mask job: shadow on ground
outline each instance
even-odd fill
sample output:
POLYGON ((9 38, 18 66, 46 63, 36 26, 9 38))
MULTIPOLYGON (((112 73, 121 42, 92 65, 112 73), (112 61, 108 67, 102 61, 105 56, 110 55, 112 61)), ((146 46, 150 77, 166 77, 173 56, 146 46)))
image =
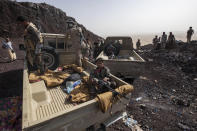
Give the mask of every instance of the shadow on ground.
POLYGON ((18 96, 22 96, 23 76, 23 70, 21 69, 19 70, 14 70, 6 72, 0 73, 0 98, 11 97, 18 96))

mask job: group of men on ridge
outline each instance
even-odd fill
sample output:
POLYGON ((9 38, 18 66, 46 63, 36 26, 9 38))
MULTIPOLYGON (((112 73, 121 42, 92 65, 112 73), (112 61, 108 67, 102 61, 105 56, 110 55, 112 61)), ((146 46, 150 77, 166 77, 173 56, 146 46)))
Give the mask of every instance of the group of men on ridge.
MULTIPOLYGON (((155 50, 162 49, 170 49, 174 47, 176 43, 176 40, 174 34, 171 32, 170 31, 168 38, 167 35, 164 31, 161 37, 158 37, 157 35, 153 38, 152 43, 153 43, 153 47, 155 50)), ((187 41, 187 43, 191 43, 191 39, 193 34, 194 34, 194 30, 191 28, 193 27, 189 27, 189 30, 187 32, 187 37, 186 35, 187 41)), ((136 43, 136 49, 139 50, 141 45, 140 39, 138 39, 138 41, 136 43)))

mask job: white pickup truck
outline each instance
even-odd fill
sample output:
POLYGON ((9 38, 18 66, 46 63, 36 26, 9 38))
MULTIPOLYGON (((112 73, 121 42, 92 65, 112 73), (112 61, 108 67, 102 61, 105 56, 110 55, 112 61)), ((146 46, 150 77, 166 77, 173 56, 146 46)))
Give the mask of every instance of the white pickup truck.
MULTIPOLYGON (((123 115, 122 112, 125 111, 126 104, 130 101, 122 97, 121 100, 114 104, 112 110, 105 113, 101 112, 98 106, 98 102, 94 99, 80 104, 73 104, 67 101, 66 100, 67 94, 62 90, 60 86, 55 87, 51 88, 46 87, 44 81, 35 82, 30 84, 28 76, 29 76, 26 62, 25 61, 23 76, 23 94, 22 117, 22 130, 25 131, 81 131, 89 129, 90 126, 99 124, 103 123, 106 127, 118 119, 123 115)), ((48 65, 52 67, 54 66, 56 61, 61 65, 74 64, 76 61, 75 52, 74 50, 70 50, 72 45, 69 45, 65 40, 65 36, 61 34, 43 34, 45 45, 54 45, 53 53, 47 52, 48 49, 46 48, 45 56, 48 62, 48 65), (54 60, 57 58, 59 60, 54 60)), ((89 75, 90 70, 96 67, 96 66, 88 61, 83 61, 83 68, 86 70, 82 72, 86 75, 89 75)), ((116 81, 119 86, 121 85, 128 84, 120 79, 112 75, 112 79, 116 81)), ((127 97, 128 97, 132 94, 128 94, 127 97)), ((48 50, 52 50, 52 48, 48 50)))
POLYGON ((130 78, 135 78, 141 75, 145 69, 145 60, 136 53, 133 49, 133 43, 131 37, 115 36, 111 37, 107 37, 105 41, 105 44, 104 51, 103 51, 99 54, 97 58, 102 57, 104 60, 104 64, 110 69, 111 73, 115 75, 119 75, 130 78), (107 54, 107 49, 110 44, 116 48, 115 54, 115 58, 110 58, 107 54))

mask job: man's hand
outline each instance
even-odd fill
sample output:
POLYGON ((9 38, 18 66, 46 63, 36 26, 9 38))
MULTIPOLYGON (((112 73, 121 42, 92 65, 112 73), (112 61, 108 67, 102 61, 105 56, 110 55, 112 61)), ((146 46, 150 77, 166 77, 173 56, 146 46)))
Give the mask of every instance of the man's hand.
POLYGON ((106 82, 109 81, 109 78, 106 77, 102 80, 106 82))
POLYGON ((91 80, 93 83, 98 84, 98 81, 100 81, 96 78, 92 78, 91 80))
POLYGON ((26 36, 27 34, 27 29, 25 29, 23 33, 23 36, 26 36))

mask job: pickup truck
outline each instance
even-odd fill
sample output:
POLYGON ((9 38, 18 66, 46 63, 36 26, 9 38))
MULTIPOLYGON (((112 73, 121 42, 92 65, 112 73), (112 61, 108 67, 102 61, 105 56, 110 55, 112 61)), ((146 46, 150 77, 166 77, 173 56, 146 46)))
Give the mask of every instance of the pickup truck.
MULTIPOLYGON (((28 78, 29 74, 26 61, 24 65, 23 78, 23 94, 22 117, 22 130, 25 131, 81 131, 91 129, 92 125, 100 125, 101 123, 107 127, 118 119, 122 116, 125 109, 126 105, 129 101, 128 99, 122 98, 116 103, 113 104, 112 110, 102 113, 98 106, 98 102, 94 99, 80 104, 74 104, 66 101, 67 95, 59 86, 53 88, 49 88, 45 85, 44 81, 39 81, 34 83, 30 83, 28 78)), ((65 39, 65 35, 61 34, 47 34, 43 34, 45 44, 44 48, 46 58, 49 66, 54 68, 56 60, 60 65, 74 64, 76 61, 75 52, 74 50, 70 50, 73 43, 70 46, 65 39)), ((97 66, 87 60, 83 60, 83 68, 85 69, 83 72, 84 75, 88 75, 92 69, 97 66)), ((112 79, 116 81, 118 85, 129 84, 124 81, 120 79, 113 75, 111 75, 112 79)), ((131 94, 131 93, 127 95, 128 98, 131 94)))
POLYGON ((118 37, 115 36, 111 37, 107 37, 105 41, 105 44, 104 51, 103 51, 99 54, 97 58, 101 57, 104 61, 104 64, 110 69, 111 73, 117 76, 123 76, 126 78, 135 78, 141 75, 145 69, 145 60, 133 50, 133 43, 131 37, 124 37, 120 36, 118 37), (106 50, 110 44, 116 48, 115 55, 115 57, 110 59, 110 58, 107 54, 107 50, 106 50))

